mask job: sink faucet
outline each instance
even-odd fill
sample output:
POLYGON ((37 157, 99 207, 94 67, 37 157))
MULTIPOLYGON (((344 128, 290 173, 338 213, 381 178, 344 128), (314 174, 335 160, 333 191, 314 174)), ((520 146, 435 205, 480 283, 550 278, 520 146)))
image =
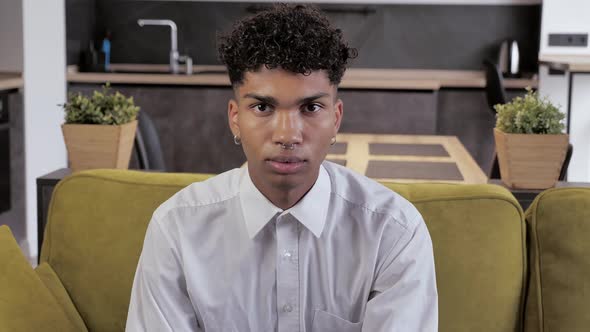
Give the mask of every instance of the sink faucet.
POLYGON ((179 71, 179 63, 183 61, 186 65, 186 74, 192 74, 192 59, 187 55, 180 56, 178 51, 177 40, 177 26, 174 21, 166 19, 139 19, 137 22, 139 26, 152 25, 169 26, 171 30, 171 46, 169 56, 170 69, 173 74, 177 74, 179 71))

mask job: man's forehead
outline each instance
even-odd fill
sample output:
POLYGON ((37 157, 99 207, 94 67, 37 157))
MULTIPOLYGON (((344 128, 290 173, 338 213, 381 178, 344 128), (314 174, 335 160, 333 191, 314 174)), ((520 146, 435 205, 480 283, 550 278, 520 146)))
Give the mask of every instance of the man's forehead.
POLYGON ((236 87, 236 92, 241 98, 245 95, 254 93, 261 94, 279 94, 298 94, 302 97, 322 93, 331 95, 336 93, 336 86, 331 83, 325 70, 319 70, 306 74, 294 73, 280 68, 270 69, 263 67, 255 71, 248 71, 244 72, 243 82, 236 87))
POLYGON ((259 79, 257 80, 273 78, 276 79, 278 78, 288 80, 315 80, 319 82, 326 82, 327 84, 331 84, 326 70, 316 70, 305 74, 293 72, 279 67, 270 69, 265 66, 261 66, 256 70, 250 70, 244 71, 244 81, 248 80, 259 79))

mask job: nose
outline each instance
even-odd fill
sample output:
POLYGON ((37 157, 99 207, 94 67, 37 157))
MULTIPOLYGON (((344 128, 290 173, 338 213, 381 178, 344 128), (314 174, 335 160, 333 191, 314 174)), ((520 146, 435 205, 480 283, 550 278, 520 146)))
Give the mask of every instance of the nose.
POLYGON ((281 110, 276 112, 273 135, 273 143, 278 145, 285 144, 287 145, 300 144, 302 140, 303 121, 300 117, 300 112, 298 111, 281 110))

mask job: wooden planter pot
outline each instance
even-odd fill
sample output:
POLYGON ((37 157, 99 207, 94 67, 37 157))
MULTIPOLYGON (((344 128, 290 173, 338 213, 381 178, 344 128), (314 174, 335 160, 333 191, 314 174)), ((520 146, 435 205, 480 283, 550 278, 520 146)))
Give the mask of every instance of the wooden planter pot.
POLYGON ((78 171, 86 169, 105 168, 110 168, 127 169, 129 164, 137 126, 137 119, 124 125, 97 125, 75 124, 62 124, 62 130, 68 154, 68 163, 70 168, 74 171, 78 171))
POLYGON ((501 178, 504 184, 511 188, 532 189, 546 189, 554 186, 558 180, 563 163, 567 152, 569 137, 567 134, 548 135, 544 134, 508 134, 494 128, 494 134, 499 165, 500 167, 501 178))

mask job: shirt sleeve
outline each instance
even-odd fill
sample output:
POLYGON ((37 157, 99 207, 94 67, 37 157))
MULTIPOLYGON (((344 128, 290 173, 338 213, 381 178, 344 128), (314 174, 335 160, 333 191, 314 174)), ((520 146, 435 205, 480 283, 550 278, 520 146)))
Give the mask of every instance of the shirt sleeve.
POLYGON ((198 326, 196 314, 187 292, 185 279, 180 259, 177 250, 162 229, 157 219, 153 218, 149 224, 134 280, 127 320, 126 331, 202 331, 198 326))
POLYGON ((429 332, 438 330, 438 300, 432 244, 428 231, 420 215, 418 224, 412 229, 408 229, 404 235, 395 243, 379 268, 377 274, 366 310, 362 330, 367 332, 416 331, 429 332))

